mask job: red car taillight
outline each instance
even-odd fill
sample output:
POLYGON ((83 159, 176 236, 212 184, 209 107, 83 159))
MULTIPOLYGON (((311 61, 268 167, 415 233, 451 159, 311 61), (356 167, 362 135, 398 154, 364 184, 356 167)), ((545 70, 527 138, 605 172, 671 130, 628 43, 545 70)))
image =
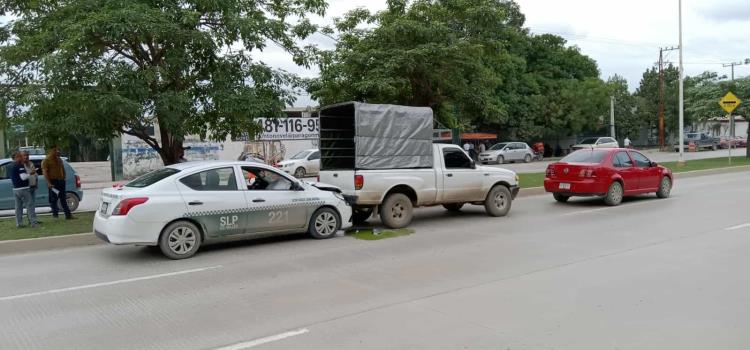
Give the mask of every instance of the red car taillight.
POLYGON ((134 207, 141 204, 147 202, 148 198, 146 197, 138 197, 136 198, 132 198, 124 199, 120 201, 113 211, 111 215, 127 215, 130 210, 134 207))
POLYGON ((549 164, 546 170, 546 177, 551 178, 555 176, 555 172, 553 166, 549 164))
POLYGON ((581 169, 580 174, 579 172, 579 177, 589 178, 593 178, 596 177, 596 173, 594 169, 589 168, 587 169, 581 169))
POLYGON ((364 183, 364 179, 362 175, 355 175, 354 178, 355 190, 361 190, 363 187, 364 183))
POLYGON ((81 188, 81 180, 79 176, 77 175, 75 175, 75 184, 76 188, 81 188))

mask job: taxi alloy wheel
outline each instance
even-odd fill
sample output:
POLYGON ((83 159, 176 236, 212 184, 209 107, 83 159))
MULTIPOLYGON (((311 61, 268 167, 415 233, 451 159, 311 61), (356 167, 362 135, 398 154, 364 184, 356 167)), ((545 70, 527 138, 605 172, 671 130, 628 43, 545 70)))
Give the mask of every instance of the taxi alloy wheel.
POLYGON ((294 175, 297 178, 304 178, 306 174, 305 168, 301 167, 299 167, 295 170, 294 175))
POLYGON ((188 221, 178 221, 167 226, 161 235, 159 242, 159 247, 164 255, 171 259, 183 259, 191 257, 197 252, 202 242, 200 231, 196 225, 188 221))
POLYGON ((317 211, 314 214, 311 218, 309 228, 309 232, 311 236, 317 239, 333 238, 341 226, 338 214, 332 208, 322 208, 317 211))

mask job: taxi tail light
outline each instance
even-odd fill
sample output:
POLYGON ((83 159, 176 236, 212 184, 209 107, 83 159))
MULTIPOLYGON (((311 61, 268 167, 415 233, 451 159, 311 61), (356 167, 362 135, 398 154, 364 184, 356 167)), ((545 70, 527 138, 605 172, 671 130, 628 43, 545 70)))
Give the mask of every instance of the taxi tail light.
POLYGON ((320 176, 318 176, 320 175, 316 176, 316 182, 320 182, 320 176))
POLYGON ((75 187, 80 189, 81 187, 81 180, 79 176, 77 175, 75 175, 75 187))
POLYGON ((360 190, 363 188, 364 184, 364 179, 363 175, 355 175, 354 178, 355 190, 360 190))
POLYGON ((138 197, 134 198, 130 198, 124 199, 120 201, 113 211, 111 215, 127 215, 132 208, 136 206, 147 202, 149 198, 145 197, 138 197))

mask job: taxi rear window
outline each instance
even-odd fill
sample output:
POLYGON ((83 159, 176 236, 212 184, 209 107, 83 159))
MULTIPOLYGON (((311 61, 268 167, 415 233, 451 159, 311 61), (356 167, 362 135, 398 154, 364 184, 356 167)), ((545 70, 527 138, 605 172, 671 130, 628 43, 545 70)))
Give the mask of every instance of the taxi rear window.
POLYGON ((171 168, 161 168, 163 169, 156 170, 143 175, 124 185, 127 187, 142 188, 147 187, 164 179, 181 171, 171 168))
POLYGON ((601 163, 604 158, 608 152, 607 150, 580 150, 575 152, 574 152, 562 159, 561 162, 568 163, 580 163, 597 164, 601 163))

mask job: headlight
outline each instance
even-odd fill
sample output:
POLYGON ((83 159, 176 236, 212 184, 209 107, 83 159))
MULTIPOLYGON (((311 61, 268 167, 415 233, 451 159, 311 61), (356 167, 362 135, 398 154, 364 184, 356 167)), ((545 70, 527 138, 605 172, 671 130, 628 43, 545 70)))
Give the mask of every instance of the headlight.
POLYGON ((519 184, 520 186, 520 179, 519 175, 515 175, 515 180, 518 186, 519 184))

